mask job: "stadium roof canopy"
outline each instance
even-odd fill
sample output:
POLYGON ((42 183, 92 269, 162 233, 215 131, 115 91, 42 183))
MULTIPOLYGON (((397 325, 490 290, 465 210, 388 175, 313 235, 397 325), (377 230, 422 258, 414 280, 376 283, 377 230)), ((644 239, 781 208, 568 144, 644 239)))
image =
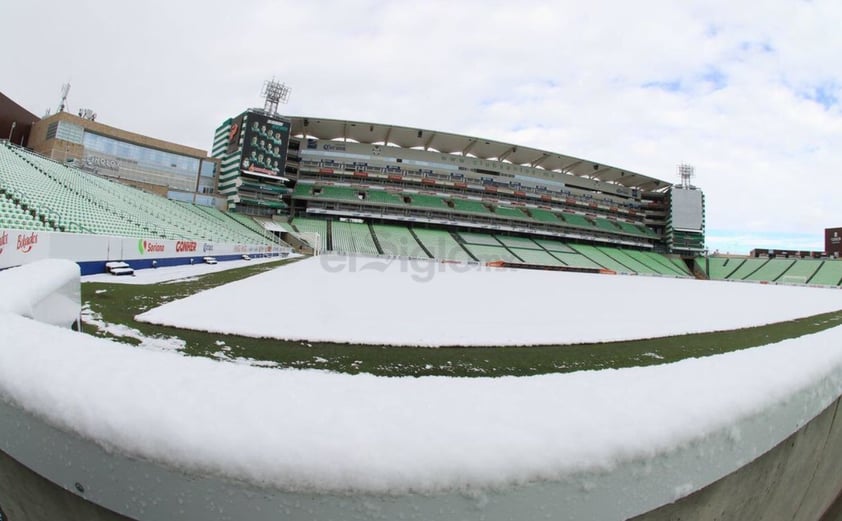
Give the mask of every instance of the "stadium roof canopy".
POLYGON ((424 129, 376 123, 297 116, 287 116, 292 122, 292 134, 326 140, 343 140, 369 144, 376 144, 438 151, 442 153, 472 156, 487 160, 505 161, 514 164, 534 167, 647 191, 655 191, 668 187, 670 183, 641 174, 584 159, 524 146, 481 138, 424 129))

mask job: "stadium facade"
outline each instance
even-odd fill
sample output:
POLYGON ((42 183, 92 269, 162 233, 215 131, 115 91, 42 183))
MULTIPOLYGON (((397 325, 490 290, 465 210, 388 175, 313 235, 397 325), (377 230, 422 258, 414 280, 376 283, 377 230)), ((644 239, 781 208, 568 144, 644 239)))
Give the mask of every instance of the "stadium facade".
POLYGON ((229 210, 257 216, 271 216, 278 213, 287 214, 289 190, 286 185, 288 180, 284 175, 289 147, 290 123, 287 119, 260 111, 249 110, 225 121, 215 131, 212 154, 220 163, 219 191, 226 199, 229 210))
POLYGON ((689 184, 677 185, 622 168, 526 146, 432 130, 366 122, 298 116, 280 116, 253 109, 225 121, 216 131, 212 155, 221 160, 220 191, 228 196, 229 207, 243 213, 294 219, 298 217, 399 224, 405 226, 500 233, 617 246, 693 256, 704 252, 704 196, 701 190, 689 184), (256 153, 267 152, 259 129, 275 124, 273 136, 281 136, 281 161, 268 167, 255 166, 256 153))
POLYGON ((224 201, 216 195, 218 161, 208 156, 206 151, 130 132, 97 122, 94 115, 76 115, 66 112, 60 112, 33 123, 28 142, 29 148, 48 158, 74 166, 93 174, 146 190, 171 199, 193 202, 207 206, 223 206, 224 201))

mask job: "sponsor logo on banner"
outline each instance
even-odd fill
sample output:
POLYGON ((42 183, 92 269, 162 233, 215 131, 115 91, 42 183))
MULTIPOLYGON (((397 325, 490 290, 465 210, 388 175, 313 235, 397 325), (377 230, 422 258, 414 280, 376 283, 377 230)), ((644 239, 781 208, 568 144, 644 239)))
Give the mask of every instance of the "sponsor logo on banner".
POLYGON ((29 235, 17 235, 17 250, 25 254, 30 252, 33 248, 38 242, 38 234, 33 232, 29 235))
POLYGON ((105 158, 97 156, 86 156, 84 160, 85 165, 89 167, 102 167, 113 170, 119 170, 119 162, 115 159, 105 158))
POLYGON ((8 243, 8 233, 7 231, 3 231, 3 232, 0 236, 0 254, 2 254, 5 248, 5 247, 8 243))
POLYGON ((22 253, 28 253, 32 251, 32 247, 38 244, 38 234, 33 232, 28 235, 18 235, 18 251, 22 253))
POLYGON ((142 239, 138 241, 138 249, 141 254, 148 253, 163 253, 165 250, 165 244, 142 239))
POLYGON ((195 252, 197 249, 197 242, 193 241, 178 241, 176 244, 176 253, 185 252, 195 252))
POLYGON ((208 243, 204 243, 203 246, 203 252, 207 253, 208 252, 212 252, 214 249, 213 245, 208 243))

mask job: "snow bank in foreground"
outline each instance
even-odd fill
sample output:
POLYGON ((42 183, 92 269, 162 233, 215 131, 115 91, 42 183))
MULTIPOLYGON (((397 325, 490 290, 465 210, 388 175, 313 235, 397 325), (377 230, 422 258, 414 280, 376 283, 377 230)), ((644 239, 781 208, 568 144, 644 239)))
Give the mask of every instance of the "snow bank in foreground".
MULTIPOLYGON (((666 452, 727 426, 822 380, 828 380, 822 408, 842 392, 842 327, 760 348, 659 366, 519 378, 388 378, 309 371, 264 369, 130 348, 4 313, 0 318, 0 395, 31 412, 115 450, 194 472, 218 474, 293 491, 431 492, 472 487, 494 487, 562 477, 577 471, 608 469, 621 462, 666 452)), ((805 422, 817 411, 806 412, 805 422)))
POLYGON ((28 317, 44 322, 69 327, 78 320, 80 309, 80 285, 79 280, 80 270, 78 265, 71 261, 60 259, 45 259, 28 264, 0 271, 0 312, 9 312, 28 317))
POLYGON ((842 309, 842 291, 831 289, 660 278, 499 269, 421 261, 386 261, 382 259, 324 256, 305 260, 164 305, 137 316, 140 321, 213 332, 282 339, 377 344, 437 346, 454 345, 518 345, 563 344, 639 339, 755 326, 842 309))

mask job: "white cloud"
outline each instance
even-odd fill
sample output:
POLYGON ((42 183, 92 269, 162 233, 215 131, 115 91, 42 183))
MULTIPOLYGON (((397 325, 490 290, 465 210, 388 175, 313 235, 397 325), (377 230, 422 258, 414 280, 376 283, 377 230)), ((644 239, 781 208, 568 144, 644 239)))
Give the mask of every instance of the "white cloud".
POLYGON ((0 69, 6 72, 0 89, 36 113, 57 105, 60 84, 71 80, 70 108, 93 107, 105 123, 207 149, 215 128, 222 120, 250 106, 259 106, 262 81, 275 76, 293 87, 287 113, 392 123, 507 140, 587 158, 672 181, 679 161, 696 165, 696 183, 706 191, 708 228, 752 233, 815 233, 836 225, 835 185, 842 145, 842 71, 833 66, 842 48, 842 6, 830 1, 770 4, 766 2, 590 2, 389 2, 385 1, 243 2, 150 2, 128 5, 97 0, 75 5, 35 2, 6 6, 7 41, 28 42, 17 52, 0 54, 0 69))

